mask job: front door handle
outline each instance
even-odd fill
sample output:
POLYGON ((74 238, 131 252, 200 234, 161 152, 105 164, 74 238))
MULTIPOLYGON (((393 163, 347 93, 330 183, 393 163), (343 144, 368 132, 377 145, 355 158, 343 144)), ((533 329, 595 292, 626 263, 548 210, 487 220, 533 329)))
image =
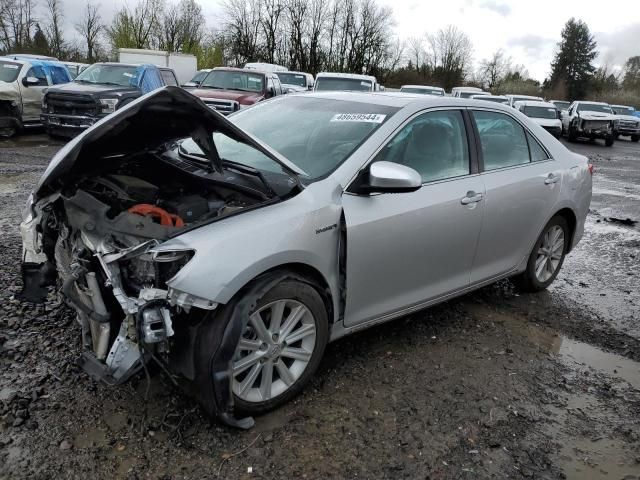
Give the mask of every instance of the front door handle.
POLYGON ((483 198, 483 197, 482 193, 476 193, 472 191, 468 191, 466 196, 461 199, 461 204, 464 205, 468 205, 474 203, 480 202, 483 198))
POLYGON ((554 184, 558 182, 560 178, 560 177, 555 175, 552 173, 550 173, 547 177, 544 182, 547 185, 554 184))

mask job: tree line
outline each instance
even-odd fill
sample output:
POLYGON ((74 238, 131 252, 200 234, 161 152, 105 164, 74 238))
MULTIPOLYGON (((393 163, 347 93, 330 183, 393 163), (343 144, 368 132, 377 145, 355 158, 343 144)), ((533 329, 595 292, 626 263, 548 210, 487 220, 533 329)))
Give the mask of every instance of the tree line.
POLYGON ((550 67, 551 73, 542 84, 531 78, 525 65, 514 63, 501 48, 474 66, 472 42, 466 33, 451 25, 434 32, 402 40, 396 36, 392 9, 381 5, 375 0, 225 0, 222 6, 222 16, 213 28, 207 25, 201 6, 196 0, 137 0, 126 4, 108 21, 103 18, 97 0, 87 0, 78 21, 74 24, 75 38, 70 38, 65 28, 64 0, 0 0, 0 53, 16 52, 49 55, 67 60, 92 62, 114 58, 118 48, 149 48, 197 55, 199 68, 227 65, 240 66, 249 61, 276 63, 292 69, 315 74, 322 70, 373 74, 384 84, 391 86, 413 83, 441 86, 448 90, 459 85, 478 86, 496 93, 518 93, 570 99, 592 98, 625 100, 640 107, 640 55, 628 59, 623 70, 614 72, 609 65, 594 65, 598 55, 597 43, 584 22, 572 18, 565 24, 550 67))

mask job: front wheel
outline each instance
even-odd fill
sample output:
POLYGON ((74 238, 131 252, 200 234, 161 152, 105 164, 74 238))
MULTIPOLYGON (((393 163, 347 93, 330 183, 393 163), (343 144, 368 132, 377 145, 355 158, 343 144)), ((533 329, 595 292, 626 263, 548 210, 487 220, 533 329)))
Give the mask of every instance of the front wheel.
POLYGON ((638 142, 640 139, 640 135, 631 135, 631 141, 634 142, 638 142))
MULTIPOLYGON (((304 281, 290 277, 286 277, 255 301, 255 306, 250 313, 232 359, 232 388, 236 412, 246 415, 255 415, 267 412, 287 402, 300 392, 318 368, 328 340, 328 316, 324 301, 316 289, 304 281)), ((256 292, 250 287, 236 303, 235 309, 246 300, 255 298, 256 292)), ((198 352, 201 358, 209 357, 206 352, 198 352)), ((206 349, 206 345, 201 343, 199 348, 206 349)), ((226 320, 218 317, 213 322, 226 320)), ((214 372, 209 372, 209 382, 214 372)), ((236 317, 229 312, 231 320, 236 317)))
POLYGON ((609 136, 605 138, 605 146, 609 147, 613 146, 614 142, 614 136, 609 136))
POLYGON ((513 279, 518 288, 527 292, 536 292, 546 289, 555 279, 563 263, 569 244, 569 230, 567 222, 562 216, 557 215, 552 218, 545 227, 536 242, 528 260, 526 270, 513 279))

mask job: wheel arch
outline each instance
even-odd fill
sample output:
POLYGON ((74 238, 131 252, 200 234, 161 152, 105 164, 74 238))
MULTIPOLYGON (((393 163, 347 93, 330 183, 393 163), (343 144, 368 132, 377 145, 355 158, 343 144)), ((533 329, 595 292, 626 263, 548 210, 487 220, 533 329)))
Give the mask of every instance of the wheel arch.
POLYGON ((551 218, 555 216, 561 216, 566 220, 570 230, 569 235, 569 246, 567 252, 568 253, 571 251, 573 243, 575 233, 577 225, 577 218, 575 213, 572 209, 568 207, 564 207, 559 210, 552 215, 551 218))

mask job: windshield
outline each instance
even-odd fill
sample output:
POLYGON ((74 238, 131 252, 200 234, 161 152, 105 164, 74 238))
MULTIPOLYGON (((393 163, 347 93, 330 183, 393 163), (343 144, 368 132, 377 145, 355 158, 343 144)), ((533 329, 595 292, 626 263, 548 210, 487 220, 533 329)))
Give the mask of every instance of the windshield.
POLYGON ((523 113, 529 117, 533 118, 550 119, 557 119, 557 111, 555 108, 540 106, 525 106, 523 113))
POLYGON ((205 77, 206 77, 209 72, 204 71, 200 71, 195 74, 195 75, 190 81, 190 82, 197 83, 201 83, 205 77))
POLYGON ((443 91, 436 89, 423 88, 415 87, 402 87, 400 92, 419 94, 442 96, 444 95, 443 91))
POLYGON ((334 77, 321 77, 316 79, 315 89, 321 91, 373 91, 373 84, 371 81, 358 79, 334 77))
POLYGON ((619 115, 633 115, 635 110, 631 107, 623 106, 614 106, 612 108, 615 113, 619 115))
POLYGON ((290 73, 280 72, 276 73, 280 80, 282 84, 292 85, 302 87, 307 87, 307 80, 305 75, 301 74, 290 73))
POLYGON ((77 77, 79 68, 77 65, 66 65, 66 67, 68 70, 72 78, 73 79, 75 79, 77 77))
POLYGON ((605 104, 581 103, 577 107, 577 112, 594 112, 601 113, 614 114, 610 106, 605 104))
POLYGON ((264 76, 260 74, 249 73, 240 71, 234 71, 214 70, 209 73, 200 86, 202 88, 208 88, 228 90, 233 90, 262 93, 264 89, 264 76))
MULTIPOLYGON (((365 103, 295 96, 285 96, 271 101, 258 103, 249 110, 235 114, 228 119, 236 125, 265 143, 305 171, 312 181, 325 176, 336 168, 367 138, 396 112, 398 108, 365 103)), ((280 167, 272 160, 251 147, 240 143, 220 133, 213 133, 214 142, 221 158, 262 170, 277 172, 281 171, 280 167)), ((202 151, 192 139, 186 139, 181 145, 182 149, 188 153, 202 155, 202 151)))
POLYGON ((570 106, 570 102, 560 101, 553 101, 555 102, 551 102, 555 105, 557 109, 562 110, 566 110, 570 106))
POLYGON ((94 64, 82 72, 76 77, 75 81, 85 83, 101 84, 125 86, 135 85, 137 76, 137 66, 117 65, 94 64))
POLYGON ((9 83, 14 82, 17 78, 21 69, 21 65, 17 63, 12 62, 0 61, 0 81, 9 83))

